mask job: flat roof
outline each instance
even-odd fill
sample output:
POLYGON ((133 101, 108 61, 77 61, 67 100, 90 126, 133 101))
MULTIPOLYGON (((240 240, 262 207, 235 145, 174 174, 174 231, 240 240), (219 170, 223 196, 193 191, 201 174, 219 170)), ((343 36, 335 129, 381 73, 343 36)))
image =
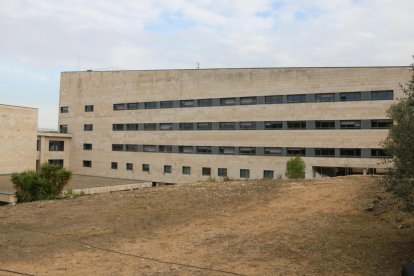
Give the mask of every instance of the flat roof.
POLYGON ((141 70, 137 69, 117 70, 101 70, 103 69, 76 71, 63 71, 60 73, 80 73, 103 72, 126 72, 131 71, 129 72, 138 71, 142 72, 151 71, 189 71, 212 70, 246 70, 246 69, 250 70, 275 69, 337 69, 360 68, 366 68, 370 69, 379 68, 411 68, 411 66, 405 65, 401 66, 395 65, 397 66, 342 66, 312 67, 244 67, 210 68, 195 68, 161 69, 145 69, 141 70))
POLYGON ((15 105, 5 104, 0 103, 0 106, 14 107, 17 108, 34 109, 38 110, 37 109, 39 108, 32 107, 20 106, 15 105))

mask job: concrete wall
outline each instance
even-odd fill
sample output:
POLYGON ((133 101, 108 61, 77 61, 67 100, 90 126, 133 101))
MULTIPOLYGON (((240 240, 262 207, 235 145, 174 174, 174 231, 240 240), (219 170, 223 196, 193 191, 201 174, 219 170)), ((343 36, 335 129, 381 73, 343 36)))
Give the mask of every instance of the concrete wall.
MULTIPOLYGON (((340 120, 353 119, 386 119, 385 113, 393 101, 366 101, 229 106, 113 111, 113 104, 117 103, 174 100, 252 96, 286 95, 310 93, 347 92, 385 90, 394 90, 394 99, 403 95, 398 84, 407 82, 411 74, 409 67, 358 67, 354 68, 282 68, 134 71, 92 72, 65 72, 61 76, 60 106, 68 106, 69 112, 60 114, 59 123, 68 125, 72 137, 70 162, 72 171, 79 174, 168 182, 189 182, 206 178, 201 176, 201 167, 212 167, 212 177, 217 177, 217 168, 227 168, 229 177, 239 178, 239 169, 250 169, 250 178, 263 178, 263 170, 274 170, 275 174, 283 174, 288 157, 266 156, 234 156, 166 153, 112 152, 111 144, 139 144, 162 145, 287 147, 362 148, 378 148, 380 143, 386 136, 387 130, 362 129, 358 130, 288 130, 266 131, 261 130, 209 131, 112 131, 112 124, 122 123, 209 122, 242 121, 340 120), (182 166, 192 166, 191 175, 182 175, 182 166), (163 174, 163 165, 172 165, 172 174, 163 174), (83 151, 83 143, 93 143, 93 151, 83 151), (86 168, 82 166, 82 160, 92 160, 92 168, 86 168), (134 164, 134 171, 127 171, 124 167, 126 162, 134 164), (142 172, 141 164, 150 164, 150 172, 142 172), (94 105, 94 112, 84 112, 85 105, 94 105), (93 124, 93 131, 83 131, 84 124, 93 124), (111 162, 118 162, 118 170, 111 169, 111 162)), ((382 166, 379 159, 363 158, 327 158, 305 157, 308 177, 312 176, 312 166, 333 166, 367 168, 378 168, 382 166)))
POLYGON ((36 165, 36 138, 37 130, 38 110, 33 108, 4 105, 0 104, 0 174, 8 174, 29 169, 35 169, 36 165))
POLYGON ((65 168, 70 168, 70 158, 69 160, 70 152, 70 148, 71 136, 70 134, 52 133, 38 133, 38 140, 40 144, 40 147, 37 153, 37 158, 39 166, 44 163, 48 163, 50 159, 51 160, 63 160, 63 164, 65 168), (49 141, 64 141, 64 151, 51 151, 49 148, 49 141))

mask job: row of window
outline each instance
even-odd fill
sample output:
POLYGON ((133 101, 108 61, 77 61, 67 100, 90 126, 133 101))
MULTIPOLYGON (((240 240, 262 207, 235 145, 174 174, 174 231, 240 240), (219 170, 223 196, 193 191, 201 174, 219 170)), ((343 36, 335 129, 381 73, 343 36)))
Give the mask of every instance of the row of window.
MULTIPOLYGON (((114 131, 149 131, 190 130, 261 130, 284 129, 362 129, 387 129, 393 124, 392 120, 386 119, 380 119, 376 120, 319 120, 315 121, 311 120, 305 121, 256 121, 234 122, 199 122, 177 123, 139 123, 113 124, 112 129, 114 131)), ((84 131, 91 131, 94 127, 89 124, 84 124, 84 131)))
MULTIPOLYGON (((163 145, 149 145, 127 144, 112 144, 112 151, 134 152, 171 153, 200 154, 212 154, 235 155, 282 156, 295 156, 318 157, 356 157, 371 158, 390 157, 383 149, 340 148, 307 148, 285 147, 242 147, 220 146, 185 146, 163 145)), ((89 144, 84 144, 84 150, 86 145, 91 145, 89 144)), ((92 150, 92 145, 90 147, 92 150)))
MULTIPOLYGON (((274 170, 263 170, 263 178, 270 179, 274 178, 274 170)), ((240 169, 240 178, 250 178, 250 169, 240 169)), ((227 168, 217 168, 217 176, 222 177, 227 177, 227 168)), ((191 166, 181 166, 181 173, 184 175, 191 175, 191 166)), ((212 176, 212 169, 209 167, 202 167, 202 176, 212 176)), ((172 173, 172 165, 163 165, 163 173, 168 174, 172 173)), ((141 164, 141 172, 150 172, 150 164, 141 164)), ((134 171, 134 163, 125 163, 125 169, 129 171, 134 171)), ((83 167, 92 167, 92 161, 88 160, 83 160, 83 167)), ((111 162, 111 169, 116 170, 118 169, 118 162, 111 162)))
POLYGON ((255 96, 241 97, 216 98, 200 99, 175 100, 171 101, 161 101, 141 102, 119 103, 113 104, 113 110, 117 111, 122 110, 154 109, 200 107, 219 106, 247 105, 266 104, 304 103, 317 102, 330 102, 351 101, 374 100, 393 100, 394 95, 393 90, 385 90, 383 91, 344 92, 334 93, 321 93, 286 95, 255 96))
MULTIPOLYGON (((84 111, 87 112, 93 112, 94 110, 94 105, 85 105, 84 107, 84 111)), ((69 107, 67 106, 62 106, 60 109, 60 113, 69 113, 69 107)))

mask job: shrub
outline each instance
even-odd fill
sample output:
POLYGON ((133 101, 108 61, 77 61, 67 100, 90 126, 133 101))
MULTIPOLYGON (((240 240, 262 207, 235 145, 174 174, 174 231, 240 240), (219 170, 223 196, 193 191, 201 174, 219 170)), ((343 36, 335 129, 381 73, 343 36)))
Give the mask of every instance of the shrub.
POLYGON ((305 178, 305 163, 302 158, 299 157, 299 156, 289 160, 286 165, 286 169, 285 173, 286 177, 290 179, 294 179, 305 178))
POLYGON ((385 180, 388 185, 388 188, 398 196, 402 197, 407 202, 407 207, 414 208, 414 121, 414 64, 412 64, 412 75, 410 80, 405 86, 401 86, 405 96, 392 105, 388 111, 388 117, 393 120, 393 124, 390 129, 388 136, 383 143, 383 145, 387 153, 392 156, 391 162, 391 166, 386 176, 385 180))
POLYGON ((14 185, 18 202, 27 202, 39 200, 52 199, 57 198, 70 179, 72 174, 71 172, 58 166, 46 163, 42 165, 38 171, 34 171, 30 170, 19 173, 13 173, 11 179, 14 185))

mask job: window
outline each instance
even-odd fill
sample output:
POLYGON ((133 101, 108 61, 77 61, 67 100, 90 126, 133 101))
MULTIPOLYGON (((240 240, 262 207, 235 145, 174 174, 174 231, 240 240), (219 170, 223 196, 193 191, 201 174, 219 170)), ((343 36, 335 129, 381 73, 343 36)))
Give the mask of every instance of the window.
POLYGON ((147 109, 153 109, 157 108, 157 102, 145 102, 144 104, 144 108, 147 109))
POLYGON ((360 129, 361 127, 361 121, 359 120, 343 120, 345 121, 340 121, 340 128, 343 129, 360 129))
POLYGON ((266 96, 265 99, 265 103, 268 104, 279 104, 283 103, 283 97, 281 96, 266 96))
POLYGON ((68 113, 69 111, 69 107, 67 106, 63 106, 60 108, 60 112, 63 113, 68 113))
POLYGON ((305 103, 306 101, 306 95, 304 94, 300 94, 298 95, 288 95, 287 98, 287 102, 290 103, 305 103))
POLYGON ((274 177, 274 171, 272 170, 264 170, 263 173, 263 178, 266 179, 273 179, 274 177))
POLYGON ((172 146, 170 145, 160 145, 159 148, 159 152, 170 153, 172 152, 172 146))
POLYGON ((88 160, 83 160, 83 167, 92 167, 92 161, 88 160))
POLYGON ((126 170, 128 170, 132 171, 133 169, 133 163, 126 163, 126 170))
POLYGON ((149 172, 150 170, 150 165, 148 164, 142 164, 142 171, 145 172, 149 172))
POLYGON ((213 100, 211 99, 199 99, 198 101, 198 105, 199 107, 203 107, 212 106, 213 104, 213 100))
POLYGON ((87 112, 93 112, 94 110, 94 105, 85 105, 84 111, 87 112))
POLYGON ((163 108, 173 108, 173 101, 161 101, 160 103, 160 107, 163 108))
POLYGON ((172 166, 170 165, 164 165, 164 173, 171 173, 172 171, 172 166))
POLYGON ((93 125, 91 124, 84 124, 84 131, 92 131, 93 129, 93 125))
POLYGON ((220 105, 223 106, 236 105, 236 99, 235 97, 233 98, 221 98, 220 101, 220 105))
POLYGON ((202 123, 197 123, 197 129, 200 130, 212 130, 212 123, 210 122, 200 122, 202 123))
POLYGON ((111 162, 111 169, 115 169, 114 170, 118 169, 118 163, 116 162, 111 162))
POLYGON ((240 105, 253 105, 257 103, 257 97, 241 97, 240 100, 240 105))
POLYGON ((125 110, 126 108, 126 104, 124 103, 120 103, 118 104, 114 104, 113 106, 113 110, 117 111, 120 110, 125 110))
POLYGON ((160 126, 160 130, 165 130, 163 131, 168 130, 173 130, 173 123, 161 123, 160 126))
POLYGON ((123 151, 123 144, 112 144, 112 151, 123 151))
POLYGON ((372 91, 371 94, 371 100, 393 100, 393 91, 391 90, 387 91, 372 91))
POLYGON ((359 92, 343 92, 345 93, 340 93, 340 100, 343 101, 360 101, 361 99, 361 93, 359 92))
POLYGON ((64 165, 64 160, 60 159, 50 159, 49 158, 48 163, 59 167, 63 167, 64 165))
POLYGON ((235 154, 235 147, 219 147, 219 153, 222 154, 235 154))
POLYGON ((37 140, 37 151, 40 151, 41 149, 41 141, 39 140, 37 140))
POLYGON ((113 131, 122 131, 124 130, 124 126, 126 125, 123 124, 113 124, 113 131))
POLYGON ((391 157, 391 155, 387 153, 384 149, 371 149, 371 157, 375 158, 380 157, 384 158, 385 157, 391 157))
POLYGON ((335 121, 315 121, 315 128, 318 129, 335 129, 335 121))
POLYGON ((242 155, 255 155, 256 153, 256 148, 254 147, 240 147, 239 150, 239 154, 242 155))
POLYGON ((182 169, 182 174, 189 175, 191 174, 191 167, 187 166, 183 166, 182 169))
POLYGON ((291 122, 287 122, 287 128, 290 129, 306 129, 306 121, 289 121, 291 122))
POLYGON ((249 178, 250 176, 250 170, 248 169, 240 169, 240 178, 249 178))
POLYGON ((265 122, 264 123, 265 129, 282 129, 283 127, 283 123, 280 121, 267 121, 265 122))
POLYGON ((276 155, 274 156, 282 155, 282 148, 278 147, 265 147, 264 150, 264 154, 267 155, 276 155))
POLYGON ((59 132, 62 133, 68 133, 68 125, 60 125, 59 128, 59 132))
POLYGON ((180 106, 184 108, 187 107, 194 107, 194 100, 181 100, 180 102, 180 106))
POLYGON ((305 149, 303 148, 287 148, 287 156, 305 156, 305 149))
POLYGON ((132 152, 138 152, 139 150, 139 146, 136 144, 126 144, 125 147, 125 151, 132 152))
POLYGON ((143 152, 156 152, 156 146, 154 145, 144 145, 143 148, 143 152))
POLYGON ((212 150, 212 147, 210 146, 197 146, 197 153, 204 154, 211 154, 212 150))
POLYGON ((391 127, 393 123, 393 121, 388 119, 383 119, 385 120, 371 120, 371 128, 376 129, 387 129, 391 127))
POLYGON ((221 177, 227 177, 227 168, 218 168, 218 176, 221 177))
POLYGON ((128 123, 130 124, 126 124, 126 130, 129 131, 137 131, 138 129, 138 124, 136 123, 128 123))
POLYGON ((326 157, 334 157, 335 155, 335 149, 331 148, 316 148, 315 151, 315 156, 326 157))
POLYGON ((219 129, 222 130, 235 130, 236 126, 236 123, 234 122, 220 122, 219 125, 219 129))
POLYGON ((193 153, 193 147, 191 146, 179 146, 179 152, 182 153, 193 153))
POLYGON ((92 144, 90 143, 84 143, 83 146, 83 150, 92 150, 92 144))
POLYGON ((202 170, 202 175, 205 176, 210 176, 211 174, 211 168, 207 167, 203 167, 202 170))
POLYGON ((239 124, 239 128, 242 130, 255 130, 256 128, 256 122, 240 122, 239 124))
POLYGON ((50 140, 49 143, 49 151, 64 151, 64 141, 62 141, 50 140))
POLYGON ((340 156, 343 157, 360 157, 361 155, 361 150, 359 149, 340 149, 340 156))
POLYGON ((138 152, 139 150, 139 149, 138 145, 134 144, 126 144, 125 149, 126 147, 126 151, 131 152, 138 152))
POLYGON ((130 110, 135 110, 139 109, 139 103, 135 102, 136 103, 127 103, 127 109, 130 110))
POLYGON ((144 130, 147 131, 155 131, 156 129, 156 123, 145 123, 144 126, 144 130))
POLYGON ((193 123, 180 123, 179 125, 179 129, 182 130, 193 130, 193 123))
POLYGON ((321 94, 315 94, 315 102, 334 102, 335 100, 335 94, 333 93, 323 93, 321 94))

